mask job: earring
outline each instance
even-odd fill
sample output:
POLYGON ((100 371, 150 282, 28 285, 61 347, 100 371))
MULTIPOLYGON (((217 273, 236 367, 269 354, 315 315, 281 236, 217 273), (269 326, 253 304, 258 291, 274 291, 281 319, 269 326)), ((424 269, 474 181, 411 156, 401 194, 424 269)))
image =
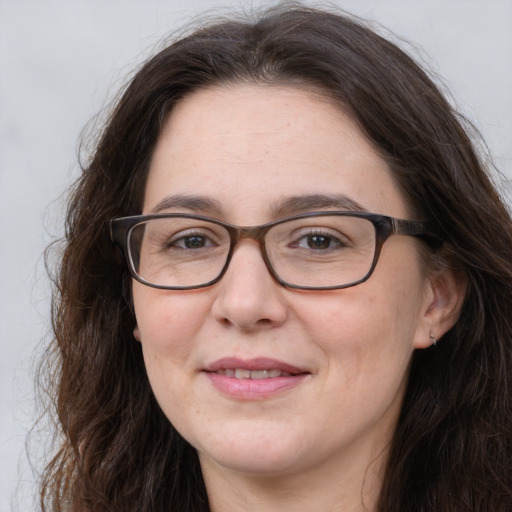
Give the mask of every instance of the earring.
POLYGON ((430 332, 430 340, 432 345, 436 347, 437 341, 432 332, 430 332))

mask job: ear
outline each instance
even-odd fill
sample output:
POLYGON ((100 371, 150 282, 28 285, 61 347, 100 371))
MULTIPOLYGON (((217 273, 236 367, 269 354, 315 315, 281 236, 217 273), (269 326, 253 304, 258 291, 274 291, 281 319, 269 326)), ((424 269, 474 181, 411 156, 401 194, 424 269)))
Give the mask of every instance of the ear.
POLYGON ((457 321, 460 315, 467 289, 467 277, 462 273, 450 269, 446 269, 432 274, 428 279, 427 286, 421 320, 414 341, 414 348, 427 348, 440 339, 457 321))
POLYGON ((141 335, 140 330, 138 327, 138 325, 136 325, 133 331, 133 335, 136 341, 141 342, 141 335))

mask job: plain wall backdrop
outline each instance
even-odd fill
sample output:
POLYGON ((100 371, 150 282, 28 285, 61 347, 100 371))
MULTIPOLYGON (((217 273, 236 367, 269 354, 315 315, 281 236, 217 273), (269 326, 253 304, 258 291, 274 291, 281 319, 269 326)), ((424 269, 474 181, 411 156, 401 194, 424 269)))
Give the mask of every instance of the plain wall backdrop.
MULTIPOLYGON (((162 38, 204 10, 219 6, 233 8, 272 5, 276 2, 255 1, 173 0, 166 1, 138 0, 0 0, 0 388, 0 512, 38 510, 34 498, 41 453, 48 438, 47 432, 35 433, 29 446, 34 455, 35 475, 25 456, 25 441, 36 417, 33 385, 36 363, 49 337, 50 284, 45 272, 43 257, 44 248, 62 233, 63 192, 77 175, 77 142, 83 127, 113 96, 125 78, 162 38)), ((482 132, 497 165, 508 177, 512 179, 512 0, 339 0, 332 3, 390 29, 396 36, 412 43, 402 45, 443 80, 459 110, 471 119, 482 132)))

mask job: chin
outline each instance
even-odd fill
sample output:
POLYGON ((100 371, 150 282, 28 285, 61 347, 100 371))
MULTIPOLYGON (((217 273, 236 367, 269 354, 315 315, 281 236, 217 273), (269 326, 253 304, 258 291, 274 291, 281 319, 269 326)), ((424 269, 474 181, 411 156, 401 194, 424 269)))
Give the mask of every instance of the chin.
POLYGON ((256 432, 253 425, 253 431, 248 435, 222 435, 219 440, 214 437, 209 437, 207 443, 191 443, 197 447, 201 464, 211 461, 233 471, 263 476, 268 476, 284 474, 297 470, 299 465, 303 464, 306 454, 302 454, 299 444, 288 436, 283 438, 283 434, 275 432, 266 434, 256 432))
POLYGON ((199 452, 199 456, 202 467, 203 466, 212 462, 216 465, 224 468, 227 470, 256 477, 269 477, 284 476, 295 472, 299 472, 302 468, 297 459, 296 455, 292 456, 280 452, 268 453, 262 454, 261 451, 253 450, 248 450, 241 453, 216 453, 208 454, 199 452))

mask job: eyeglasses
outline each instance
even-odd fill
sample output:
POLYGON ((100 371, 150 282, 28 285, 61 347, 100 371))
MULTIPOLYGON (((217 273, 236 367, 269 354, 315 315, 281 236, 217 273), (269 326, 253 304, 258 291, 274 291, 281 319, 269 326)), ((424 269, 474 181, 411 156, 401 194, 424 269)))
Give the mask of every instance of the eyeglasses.
POLYGON ((426 222, 405 220, 364 212, 325 211, 302 214, 282 219, 259 226, 239 227, 205 216, 179 213, 130 216, 110 220, 111 240, 121 248, 130 273, 138 281, 156 289, 185 290, 210 286, 219 281, 226 271, 238 242, 245 237, 259 242, 262 256, 271 275, 284 287, 308 290, 323 290, 347 288, 366 281, 371 275, 377 263, 383 243, 393 234, 422 237, 433 246, 440 245, 439 238, 429 230, 426 222))

